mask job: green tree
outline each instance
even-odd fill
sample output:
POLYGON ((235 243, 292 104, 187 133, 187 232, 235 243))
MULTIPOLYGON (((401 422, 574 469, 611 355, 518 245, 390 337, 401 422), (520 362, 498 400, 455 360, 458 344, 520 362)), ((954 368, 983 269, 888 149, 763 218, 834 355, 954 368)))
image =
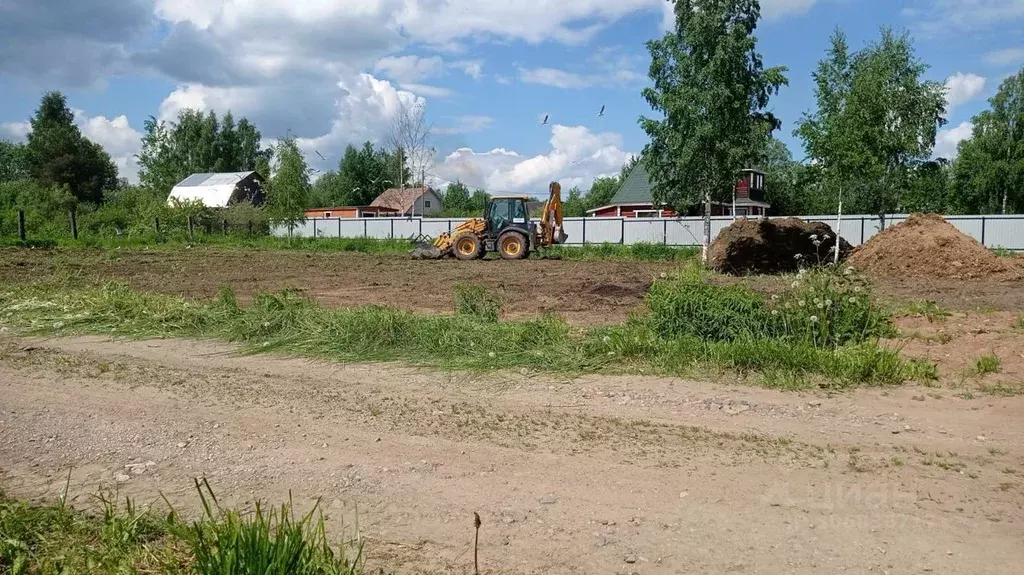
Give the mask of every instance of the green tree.
POLYGON ((443 204, 445 212, 456 214, 466 214, 471 212, 471 196, 468 187, 457 181, 448 184, 443 197, 443 204))
POLYGON ((29 173, 26 148, 24 144, 16 143, 0 140, 0 182, 11 181, 24 180, 29 178, 29 173))
POLYGON ((960 209, 977 213, 1024 213, 1024 67, 1019 72, 1003 81, 997 93, 989 101, 990 107, 973 118, 972 138, 961 142, 954 170, 954 180, 955 202, 960 209))
POLYGON ((310 189, 309 170, 305 159, 294 138, 289 136, 279 140, 275 146, 274 155, 276 164, 267 195, 268 214, 271 219, 287 226, 290 236, 295 225, 304 221, 304 210, 308 207, 308 200, 310 189))
POLYGON ((765 68, 756 47, 755 29, 760 18, 760 6, 758 0, 674 0, 675 27, 661 38, 646 43, 652 58, 649 74, 654 86, 643 89, 643 96, 652 108, 664 117, 660 119, 641 117, 640 124, 651 140, 642 151, 654 186, 654 202, 669 204, 682 212, 703 198, 705 215, 703 256, 706 263, 711 232, 710 209, 712 200, 724 198, 734 186, 738 172, 756 158, 762 137, 780 126, 779 121, 766 109, 770 98, 787 81, 784 67, 765 68))
POLYGON ((482 214, 489 199, 490 195, 483 189, 476 189, 470 197, 470 212, 474 214, 482 214))
POLYGON ((944 158, 924 162, 912 168, 907 187, 901 197, 901 210, 907 212, 918 212, 941 213, 950 211, 948 202, 950 193, 951 165, 949 161, 944 158))
POLYGON ((563 217, 585 217, 589 208, 588 200, 581 191, 579 187, 575 186, 568 191, 568 195, 563 201, 563 217))
POLYGON ((74 116, 67 104, 65 96, 58 92, 49 92, 43 96, 34 116, 31 120, 31 129, 25 149, 25 158, 29 175, 46 187, 66 187, 78 202, 102 203, 104 193, 116 188, 118 184, 118 175, 116 167, 102 147, 84 137, 74 122, 74 116))
POLYGON ((324 173, 313 183, 311 188, 309 202, 311 206, 320 207, 330 207, 346 205, 348 203, 346 200, 348 195, 341 178, 335 171, 329 171, 324 173))
POLYGON ((608 177, 599 177, 595 179, 585 197, 585 211, 591 209, 608 205, 618 190, 622 180, 617 176, 612 176, 608 177))
POLYGON ((809 157, 816 162, 820 180, 826 193, 838 195, 840 191, 854 210, 878 214, 881 219, 902 206, 902 192, 907 189, 917 167, 929 160, 938 129, 945 124, 944 113, 945 97, 943 84, 922 79, 928 67, 915 56, 912 41, 906 33, 898 34, 887 28, 882 28, 881 39, 850 55, 843 32, 836 30, 831 38, 832 46, 815 73, 817 109, 802 118, 795 133, 803 140, 809 157))
POLYGON ((220 121, 212 110, 206 113, 191 109, 180 110, 175 122, 158 121, 152 116, 144 122, 144 133, 141 150, 138 157, 140 183, 162 193, 166 196, 174 185, 193 173, 220 172, 259 171, 264 180, 270 175, 260 170, 268 168, 272 150, 261 148, 261 133, 244 117, 236 123, 230 111, 220 121))

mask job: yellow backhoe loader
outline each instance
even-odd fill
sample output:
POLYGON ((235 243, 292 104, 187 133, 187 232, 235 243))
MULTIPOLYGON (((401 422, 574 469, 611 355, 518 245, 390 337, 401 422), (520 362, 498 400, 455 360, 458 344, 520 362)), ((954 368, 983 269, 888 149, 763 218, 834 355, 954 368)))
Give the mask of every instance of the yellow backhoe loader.
POLYGON ((549 196, 544 205, 539 224, 532 223, 527 205, 529 198, 524 195, 490 197, 485 206, 483 217, 467 220, 449 232, 443 232, 431 243, 420 244, 411 254, 417 259, 438 259, 449 256, 462 260, 480 259, 490 252, 498 252, 502 259, 524 259, 533 251, 565 242, 568 236, 564 233, 560 183, 551 182, 549 186, 549 196))

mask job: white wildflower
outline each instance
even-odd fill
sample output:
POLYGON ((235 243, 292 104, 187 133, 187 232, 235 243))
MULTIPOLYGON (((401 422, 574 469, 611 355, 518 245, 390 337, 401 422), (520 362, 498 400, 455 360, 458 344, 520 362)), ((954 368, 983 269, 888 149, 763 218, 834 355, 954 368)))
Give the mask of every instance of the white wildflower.
POLYGON ((609 336, 605 335, 602 339, 602 341, 606 344, 610 343, 611 339, 609 336))
POLYGON ((859 293, 861 291, 861 287, 859 286, 855 286, 854 289, 854 291, 859 293))
POLYGON ((817 306, 818 309, 824 309, 824 304, 822 303, 818 303, 817 306))
POLYGON ((491 351, 492 352, 488 352, 488 357, 491 358, 495 358, 496 356, 495 352, 491 351))
POLYGON ((798 305, 801 307, 805 307, 806 303, 805 300, 799 300, 798 305))
POLYGON ((774 301, 778 301, 779 297, 777 294, 773 294, 771 297, 771 300, 774 301))
POLYGON ((853 304, 857 303, 857 298, 851 296, 848 301, 853 304))
POLYGON ((810 318, 809 318, 812 323, 817 323, 819 320, 817 316, 812 315, 810 318))
POLYGON ((815 292, 815 289, 812 285, 809 289, 810 294, 815 292))
POLYGON ((826 299, 825 301, 825 305, 829 307, 831 306, 833 302, 832 301, 831 299, 826 299))
POLYGON ((818 238, 817 234, 812 234, 810 237, 811 241, 819 239, 818 238))
POLYGON ((792 288, 795 289, 799 287, 800 283, 799 281, 794 281, 791 285, 792 288))
POLYGON ((53 324, 53 328, 58 330, 64 327, 64 323, 62 322, 56 322, 53 324))
POLYGON ((778 315, 778 310, 774 309, 771 312, 771 313, 773 316, 778 315))
POLYGON ((662 279, 666 279, 668 277, 666 272, 661 272, 660 276, 662 279))
POLYGON ((784 307, 787 309, 789 309, 791 308, 791 304, 788 302, 786 302, 784 307))
POLYGON ((846 275, 850 275, 854 272, 854 268, 852 267, 847 267, 844 273, 846 275))
POLYGON ((822 301, 818 298, 814 298, 813 301, 816 304, 820 303, 822 301))
POLYGON ((828 234, 824 234, 822 238, 823 240, 827 240, 831 238, 832 237, 828 234))

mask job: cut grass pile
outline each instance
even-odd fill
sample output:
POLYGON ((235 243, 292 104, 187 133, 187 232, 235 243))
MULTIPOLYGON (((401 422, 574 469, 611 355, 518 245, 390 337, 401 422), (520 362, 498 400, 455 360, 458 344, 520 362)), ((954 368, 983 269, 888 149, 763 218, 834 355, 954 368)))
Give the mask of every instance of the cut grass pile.
POLYGON ((54 334, 92 333, 129 337, 173 337, 216 338, 242 343, 255 353, 272 351, 351 362, 392 361, 449 369, 480 370, 519 368, 568 373, 604 371, 689 375, 722 370, 763 375, 762 384, 785 387, 875 385, 894 385, 924 372, 921 366, 901 361, 896 351, 879 346, 876 338, 888 335, 892 327, 871 303, 867 287, 823 272, 799 277, 789 292, 770 301, 741 287, 712 286, 702 271, 694 269, 656 281, 647 297, 648 309, 620 326, 577 330, 553 314, 526 321, 497 321, 500 302, 482 288, 461 285, 455 293, 453 315, 425 316, 377 305, 354 309, 327 309, 290 291, 259 294, 248 307, 239 306, 231 289, 225 289, 211 302, 201 303, 168 296, 137 292, 118 282, 82 289, 54 286, 22 287, 0 294, 0 322, 30 332, 54 334), (857 294, 838 304, 843 289, 857 294))
POLYGON ((221 510, 207 482, 196 481, 204 512, 197 520, 185 521, 173 509, 164 516, 140 509, 128 498, 122 505, 104 496, 97 496, 95 505, 88 511, 73 508, 62 496, 55 505, 38 505, 8 498, 0 491, 0 572, 12 575, 71 573, 147 573, 221 575, 275 574, 280 575, 358 575, 364 572, 361 543, 357 541, 335 548, 327 541, 323 515, 315 508, 304 516, 296 516, 290 502, 268 510, 258 503, 253 510, 221 510))

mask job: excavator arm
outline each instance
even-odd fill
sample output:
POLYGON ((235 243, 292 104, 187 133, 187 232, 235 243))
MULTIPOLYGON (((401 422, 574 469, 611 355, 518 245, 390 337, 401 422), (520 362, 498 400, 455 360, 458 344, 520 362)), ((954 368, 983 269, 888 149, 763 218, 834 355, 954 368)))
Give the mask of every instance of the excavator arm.
POLYGON ((561 197, 561 188, 559 182, 551 182, 549 186, 549 197, 544 206, 540 223, 540 246, 546 248, 556 244, 564 243, 567 238, 563 228, 563 207, 561 197))

